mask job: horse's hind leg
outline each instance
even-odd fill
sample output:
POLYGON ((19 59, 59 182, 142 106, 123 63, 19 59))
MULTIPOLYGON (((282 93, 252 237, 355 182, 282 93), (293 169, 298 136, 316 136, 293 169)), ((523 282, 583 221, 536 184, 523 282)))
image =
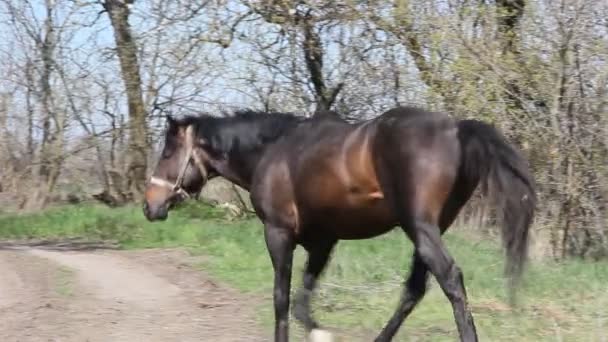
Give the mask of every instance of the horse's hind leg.
MULTIPOLYGON (((444 211, 443 215, 439 215, 440 209, 437 204, 441 203, 431 194, 441 193, 437 189, 443 184, 438 177, 432 178, 428 176, 422 179, 427 183, 417 182, 415 187, 410 183, 398 179, 391 188, 387 184, 383 184, 383 190, 391 195, 402 228, 414 243, 415 249, 414 266, 398 308, 379 336, 376 341, 388 341, 392 339, 403 321, 425 294, 426 277, 427 269, 434 275, 452 305, 461 340, 468 342, 477 341, 477 335, 472 316, 467 306, 467 298, 460 268, 455 263, 441 239, 441 234, 451 223, 457 212, 458 203, 444 211), (416 194, 412 190, 416 188, 428 191, 417 196, 408 197, 404 194, 416 194), (434 201, 425 201, 425 196, 434 201), (437 225, 438 221, 442 228, 437 225)), ((425 174, 432 176, 431 171, 425 174)))
POLYGON ((421 220, 415 220, 412 225, 407 225, 413 228, 409 233, 415 245, 416 251, 422 261, 436 278, 443 291, 452 304, 453 310, 461 341, 471 342, 477 340, 477 336, 473 318, 467 303, 467 297, 461 270, 456 264, 454 260, 449 253, 441 238, 440 227, 427 223, 421 220))
POLYGON ((399 304, 394 314, 375 341, 378 342, 391 341, 394 336, 407 316, 409 315, 424 296, 426 289, 428 274, 428 270, 425 264, 416 252, 414 254, 411 273, 405 283, 399 304))
POLYGON ((310 304, 312 294, 318 278, 327 264, 336 241, 335 239, 329 239, 303 244, 308 253, 308 258, 303 275, 303 282, 302 286, 295 294, 293 309, 293 313, 296 319, 303 324, 307 332, 319 328, 318 323, 312 318, 310 304))

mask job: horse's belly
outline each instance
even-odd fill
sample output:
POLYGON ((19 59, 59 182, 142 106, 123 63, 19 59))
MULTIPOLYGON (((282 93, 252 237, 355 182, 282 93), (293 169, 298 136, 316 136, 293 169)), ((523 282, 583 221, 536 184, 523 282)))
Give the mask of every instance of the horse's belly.
POLYGON ((397 221, 390 204, 386 200, 385 195, 381 190, 371 165, 366 164, 362 166, 341 168, 337 167, 324 168, 326 172, 306 173, 312 175, 308 178, 302 178, 300 183, 296 183, 299 191, 297 200, 304 228, 314 234, 330 233, 339 239, 363 239, 373 237, 384 233, 390 230, 396 225, 397 221), (353 170, 361 171, 355 175, 353 170), (367 169, 372 170, 363 173, 367 169))
POLYGON ((377 199, 363 203, 346 203, 342 206, 334 207, 319 208, 318 215, 315 215, 315 224, 310 227, 312 229, 320 229, 331 232, 339 239, 365 239, 380 235, 392 229, 397 224, 397 220, 385 201, 377 199))

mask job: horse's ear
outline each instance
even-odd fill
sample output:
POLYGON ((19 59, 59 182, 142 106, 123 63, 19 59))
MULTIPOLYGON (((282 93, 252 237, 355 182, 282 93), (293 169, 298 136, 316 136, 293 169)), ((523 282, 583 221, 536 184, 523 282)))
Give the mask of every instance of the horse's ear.
POLYGON ((179 131, 179 124, 177 119, 175 119, 172 115, 168 115, 166 116, 167 122, 167 133, 170 135, 176 135, 179 131))
POLYGON ((169 127, 174 127, 177 123, 177 121, 172 115, 168 114, 166 117, 167 123, 169 127))

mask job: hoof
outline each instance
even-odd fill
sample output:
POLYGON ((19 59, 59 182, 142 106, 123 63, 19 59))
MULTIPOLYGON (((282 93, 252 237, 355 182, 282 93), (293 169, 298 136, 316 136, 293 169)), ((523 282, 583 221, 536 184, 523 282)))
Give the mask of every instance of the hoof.
POLYGON ((310 333, 309 335, 308 342, 335 342, 335 340, 332 334, 328 331, 320 329, 313 329, 310 333))

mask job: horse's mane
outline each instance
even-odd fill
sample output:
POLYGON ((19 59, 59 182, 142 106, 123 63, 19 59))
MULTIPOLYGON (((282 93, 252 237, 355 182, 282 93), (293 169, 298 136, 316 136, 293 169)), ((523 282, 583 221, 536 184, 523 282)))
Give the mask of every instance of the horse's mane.
POLYGON ((262 145, 276 140, 300 123, 311 119, 288 112, 265 112, 248 109, 243 109, 231 113, 227 113, 223 116, 215 116, 205 113, 185 116, 175 120, 179 126, 193 125, 197 137, 205 139, 213 151, 219 153, 244 152, 258 148, 262 145))

